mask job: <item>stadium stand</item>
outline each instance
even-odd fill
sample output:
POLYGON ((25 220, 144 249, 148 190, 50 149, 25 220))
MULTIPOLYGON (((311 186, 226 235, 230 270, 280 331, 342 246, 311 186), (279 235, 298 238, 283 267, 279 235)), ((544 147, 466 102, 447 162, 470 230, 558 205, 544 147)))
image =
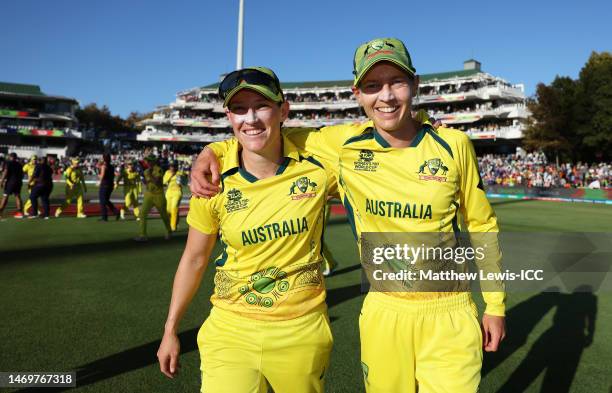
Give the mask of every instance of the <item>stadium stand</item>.
MULTIPOLYGON (((478 61, 471 59, 465 62, 462 70, 422 75, 418 94, 413 103, 416 108, 426 110, 430 115, 450 126, 467 132, 477 145, 491 143, 496 147, 507 146, 516 147, 522 135, 524 123, 528 115, 523 85, 513 85, 503 79, 483 72, 478 61)), ((165 106, 158 107, 152 118, 144 120, 139 124, 144 130, 137 138, 142 141, 188 142, 212 142, 224 139, 232 134, 223 111, 222 104, 217 95, 217 83, 178 92, 175 101, 165 106)), ((282 83, 286 98, 291 103, 291 111, 285 127, 319 127, 348 122, 365 121, 366 117, 362 113, 351 91, 352 79, 331 81, 293 82, 282 83)))
POLYGON ((14 151, 22 157, 28 157, 34 154, 41 155, 49 154, 59 156, 63 156, 76 149, 83 137, 82 133, 78 129, 78 123, 75 112, 79 104, 74 98, 48 95, 42 92, 39 86, 34 85, 0 82, 0 152, 14 151))

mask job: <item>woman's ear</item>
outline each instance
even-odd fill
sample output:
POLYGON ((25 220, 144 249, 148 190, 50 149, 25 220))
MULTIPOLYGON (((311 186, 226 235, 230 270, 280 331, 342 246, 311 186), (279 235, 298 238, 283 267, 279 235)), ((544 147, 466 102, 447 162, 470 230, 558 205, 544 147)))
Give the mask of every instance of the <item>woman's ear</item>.
POLYGON ((281 109, 281 122, 284 122, 288 117, 290 109, 290 105, 287 101, 283 101, 285 102, 282 102, 280 107, 281 109))
POLYGON ((416 97, 418 94, 418 89, 420 81, 420 77, 417 75, 415 75, 414 79, 413 79, 411 84, 412 88, 411 95, 412 97, 416 97))
POLYGON ((360 97, 361 92, 358 87, 354 86, 352 86, 351 89, 355 98, 360 106, 361 106, 360 97))

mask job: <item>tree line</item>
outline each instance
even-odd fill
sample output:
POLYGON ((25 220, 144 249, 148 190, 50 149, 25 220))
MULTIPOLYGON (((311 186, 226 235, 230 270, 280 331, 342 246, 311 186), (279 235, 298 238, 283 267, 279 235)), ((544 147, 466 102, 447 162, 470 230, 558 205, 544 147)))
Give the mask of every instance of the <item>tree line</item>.
POLYGON ((565 76, 557 76, 550 85, 538 83, 534 98, 529 99, 527 105, 532 114, 528 121, 523 141, 524 146, 530 150, 542 150, 551 156, 574 162, 581 161, 592 162, 610 160, 612 145, 612 52, 592 52, 588 60, 580 72, 578 80, 565 76))
POLYGON ((95 103, 91 103, 81 108, 77 109, 75 113, 80 125, 88 128, 110 132, 138 132, 137 123, 146 118, 152 117, 152 112, 148 113, 132 112, 125 119, 120 116, 112 114, 109 108, 105 105, 100 107, 95 103))

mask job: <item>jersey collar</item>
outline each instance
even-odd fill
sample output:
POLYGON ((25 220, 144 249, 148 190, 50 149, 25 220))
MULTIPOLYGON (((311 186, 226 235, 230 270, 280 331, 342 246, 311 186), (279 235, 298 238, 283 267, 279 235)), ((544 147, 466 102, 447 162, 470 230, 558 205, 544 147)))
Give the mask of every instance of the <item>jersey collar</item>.
MULTIPOLYGON (((417 147, 424 137, 427 129, 432 127, 427 123, 423 123, 421 127, 408 147, 417 147)), ((371 128, 375 140, 381 147, 386 148, 390 148, 390 145, 379 133, 374 126, 371 128)))
MULTIPOLYGON (((244 168, 240 168, 240 156, 239 156, 241 148, 240 144, 236 142, 230 146, 230 149, 227 154, 224 164, 223 173, 227 175, 238 172, 245 179, 250 182, 254 182, 260 180, 250 173, 244 168)), ((285 171, 291 160, 298 161, 300 160, 300 155, 296 146, 281 132, 281 134, 283 141, 283 155, 284 159, 277 171, 275 175, 280 175, 285 171)))

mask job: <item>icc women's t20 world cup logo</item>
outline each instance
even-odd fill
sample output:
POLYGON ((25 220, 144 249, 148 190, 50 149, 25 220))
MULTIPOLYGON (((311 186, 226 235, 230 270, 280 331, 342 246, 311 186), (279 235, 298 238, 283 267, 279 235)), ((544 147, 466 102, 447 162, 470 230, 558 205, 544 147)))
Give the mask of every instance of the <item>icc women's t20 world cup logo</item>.
POLYGON ((246 209, 248 206, 249 199, 245 199, 241 191, 235 188, 231 188, 227 193, 227 198, 225 206, 227 213, 229 213, 246 209))

